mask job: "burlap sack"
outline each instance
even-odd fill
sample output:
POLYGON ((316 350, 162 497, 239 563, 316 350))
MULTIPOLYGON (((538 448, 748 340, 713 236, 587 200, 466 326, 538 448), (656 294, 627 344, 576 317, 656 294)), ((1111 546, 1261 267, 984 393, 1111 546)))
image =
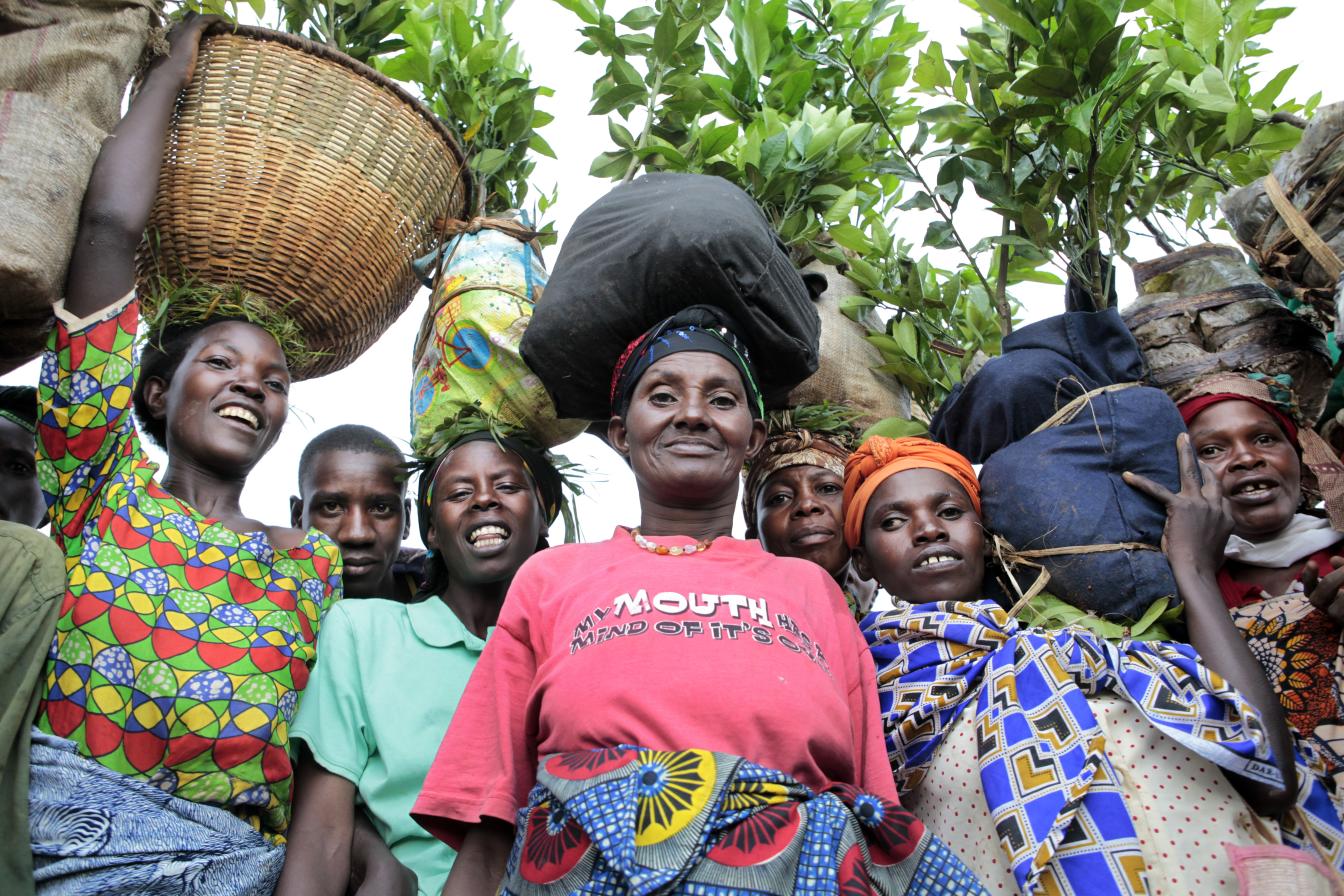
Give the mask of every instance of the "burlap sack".
POLYGON ((841 300, 858 294, 860 288, 833 267, 814 261, 803 270, 826 276, 827 288, 814 302, 821 322, 819 365, 815 373, 789 393, 788 404, 792 406, 829 402, 859 412, 856 423, 863 429, 889 417, 910 418, 911 404, 909 393, 895 377, 874 369, 884 364, 881 352, 865 338, 869 329, 881 331, 880 321, 870 311, 871 323, 857 322, 845 316, 840 309, 841 300))
POLYGON ((49 307, 62 293, 85 186, 102 140, 120 118, 122 94, 141 56, 162 0, 0 0, 0 281, 4 286, 0 317, 0 374, 20 365, 39 351, 51 320, 49 307))
POLYGON ((1140 347, 1149 366, 1151 381, 1179 403, 1202 377, 1225 371, 1289 375, 1305 420, 1319 417, 1330 385, 1330 361, 1322 331, 1289 310, 1235 248, 1204 244, 1133 266, 1139 297, 1121 314, 1140 347))

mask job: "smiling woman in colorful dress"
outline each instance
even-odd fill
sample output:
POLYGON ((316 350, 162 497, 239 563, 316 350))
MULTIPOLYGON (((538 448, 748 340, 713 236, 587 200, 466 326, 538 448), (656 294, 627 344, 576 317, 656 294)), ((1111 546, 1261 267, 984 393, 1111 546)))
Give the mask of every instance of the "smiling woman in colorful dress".
POLYGON ((774 556, 730 534, 743 458, 763 442, 762 403, 745 349, 717 309, 697 305, 653 328, 629 347, 613 371, 609 438, 634 471, 640 501, 641 523, 601 543, 555 547, 526 562, 514 580, 497 626, 461 701, 412 814, 432 832, 461 850, 443 892, 455 896, 499 891, 509 894, 751 892, 761 894, 834 893, 878 879, 883 893, 981 892, 963 865, 899 805, 883 748, 870 660, 838 587, 827 572, 811 562, 774 556))
POLYGON ((1344 471, 1324 441, 1298 419, 1291 390, 1277 380, 1229 374, 1206 379, 1179 406, 1201 461, 1217 476, 1224 490, 1234 525, 1217 578, 1224 602, 1274 686, 1289 722, 1318 749, 1334 773, 1344 773, 1344 661, 1341 657, 1341 626, 1344 622, 1344 510, 1344 471), (1308 497, 1324 499, 1329 518, 1304 512, 1308 497))
POLYGON ((38 472, 52 515, 53 534, 66 555, 68 583, 46 667, 32 753, 30 824, 38 893, 157 893, 175 885, 201 894, 268 893, 279 874, 290 811, 291 769, 287 735, 314 656, 320 615, 339 594, 340 552, 325 535, 264 524, 244 514, 239 501, 248 474, 274 443, 286 419, 290 381, 286 353, 269 330, 244 316, 176 325, 170 320, 136 360, 135 254, 153 203, 167 128, 178 92, 191 74, 204 19, 196 17, 172 32, 170 55, 155 62, 124 119, 108 139, 94 167, 51 347, 44 357, 39 391, 38 472), (148 438, 167 451, 168 465, 160 482, 132 421, 132 404, 148 438))

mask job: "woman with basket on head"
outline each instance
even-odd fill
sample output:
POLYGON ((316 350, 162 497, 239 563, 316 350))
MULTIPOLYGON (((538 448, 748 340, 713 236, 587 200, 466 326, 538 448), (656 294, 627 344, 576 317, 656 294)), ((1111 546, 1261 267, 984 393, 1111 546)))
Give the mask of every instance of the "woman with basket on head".
MULTIPOLYGON (((279 896, 345 893, 365 836, 353 827, 361 805, 373 822, 379 837, 418 882, 408 890, 428 896, 439 894, 455 858, 454 851, 419 827, 408 815, 468 680, 494 628, 510 584, 522 563, 547 546, 547 529, 561 511, 563 480, 553 457, 522 432, 499 434, 483 419, 464 424, 460 417, 444 451, 421 466, 417 505, 421 537, 427 546, 426 579, 415 601, 406 604, 380 599, 340 602, 324 620, 318 659, 291 736, 307 748, 298 773, 298 794, 279 896)), ((363 875, 367 892, 388 893, 363 875)))
POLYGON ((961 863, 897 803, 877 724, 870 662, 837 585, 815 564, 768 555, 757 544, 729 537, 742 461, 763 442, 762 401, 746 351, 717 309, 696 305, 652 328, 628 347, 612 376, 610 441, 631 464, 641 499, 641 526, 617 530, 608 542, 553 548, 527 562, 515 577, 497 627, 464 696, 413 811, 420 823, 460 849, 445 894, 507 893, 808 893, 980 891, 961 863))
POLYGON ((248 474, 276 440, 286 419, 290 376, 283 330, 247 296, 214 296, 196 317, 170 306, 137 361, 134 347, 141 309, 134 293, 134 260, 152 205, 174 100, 192 72, 205 19, 195 17, 173 30, 170 55, 153 63, 135 100, 94 164, 52 347, 43 359, 38 432, 39 477, 52 511, 53 533, 67 556, 68 584, 46 669, 32 752, 31 835, 39 894, 186 892, 209 894, 270 893, 280 870, 292 796, 288 730, 308 675, 321 614, 340 594, 340 551, 321 533, 266 525, 243 514, 239 499, 248 474), (168 464, 160 482, 132 422, 132 407, 147 437, 167 450, 168 464))
POLYGON ((1159 892, 1260 893, 1255 882, 1266 861, 1312 866, 1304 877, 1327 883, 1337 872, 1316 862, 1318 854, 1337 868, 1344 865, 1344 830, 1319 765, 1298 760, 1282 715, 1249 653, 1224 615, 1212 576, 1229 525, 1216 481, 1200 479, 1187 436, 1179 437, 1181 491, 1174 493, 1142 477, 1126 474, 1124 479, 1167 507, 1164 544, 1184 605, 1192 643, 1105 638, 1079 624, 1050 629, 1029 627, 985 595, 989 535, 981 524, 981 486, 967 458, 940 444, 920 438, 870 438, 846 462, 845 533, 860 571, 875 578, 897 601, 894 609, 867 617, 862 626, 873 653, 892 766, 904 796, 940 835, 959 847, 987 886, 995 893, 1137 894, 1159 892), (1257 818, 1255 813, 1282 818, 1282 828, 1257 818))

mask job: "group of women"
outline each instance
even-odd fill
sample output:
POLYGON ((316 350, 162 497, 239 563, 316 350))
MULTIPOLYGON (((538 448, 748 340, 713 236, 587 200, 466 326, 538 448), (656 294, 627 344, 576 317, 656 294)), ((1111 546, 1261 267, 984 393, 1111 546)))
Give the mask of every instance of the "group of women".
POLYGON ((1182 409, 1190 429, 1171 454, 1183 484, 1176 494, 1136 476, 1130 484, 1168 508, 1165 545, 1184 603, 1188 642, 1109 641, 1082 628, 1030 629, 984 594, 990 563, 975 471, 961 455, 928 440, 871 438, 860 446, 795 423, 769 432, 748 346, 720 310, 697 305, 649 329, 613 363, 608 439, 635 473, 639 522, 598 543, 546 546, 562 493, 554 462, 524 438, 467 431, 422 466, 416 507, 430 559, 419 603, 341 602, 340 552, 328 537, 250 520, 238 503, 247 475, 280 433, 290 384, 284 345, 255 319, 210 317, 158 331, 137 360, 133 257, 150 210, 173 98, 191 69, 200 21, 179 28, 95 166, 52 349, 43 362, 37 435, 39 477, 68 574, 32 733, 29 810, 34 882, 39 893, 252 893, 639 894, 1236 892, 1266 859, 1298 861, 1328 884, 1344 862, 1344 841, 1332 775, 1338 771, 1341 533, 1304 511, 1300 432, 1276 395, 1250 380, 1200 395, 1182 409), (743 466, 749 541, 731 536, 743 466), (168 452, 162 476, 140 446, 144 436, 168 452), (1267 655, 1282 659, 1274 682, 1264 672, 1267 655), (891 602, 870 613, 879 586, 891 602), (1184 799, 1188 816, 1161 815, 1184 799))

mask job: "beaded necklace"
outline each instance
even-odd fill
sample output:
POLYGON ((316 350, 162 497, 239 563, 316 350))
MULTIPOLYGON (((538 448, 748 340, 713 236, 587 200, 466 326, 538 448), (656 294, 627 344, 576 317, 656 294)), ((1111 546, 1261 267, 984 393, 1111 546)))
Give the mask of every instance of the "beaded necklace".
POLYGON ((636 545, 642 549, 658 555, 668 555, 672 556, 689 555, 702 552, 711 546, 712 540, 698 540, 695 545, 682 546, 678 545, 670 546, 657 544, 650 541, 641 534, 638 526, 630 531, 636 545))

